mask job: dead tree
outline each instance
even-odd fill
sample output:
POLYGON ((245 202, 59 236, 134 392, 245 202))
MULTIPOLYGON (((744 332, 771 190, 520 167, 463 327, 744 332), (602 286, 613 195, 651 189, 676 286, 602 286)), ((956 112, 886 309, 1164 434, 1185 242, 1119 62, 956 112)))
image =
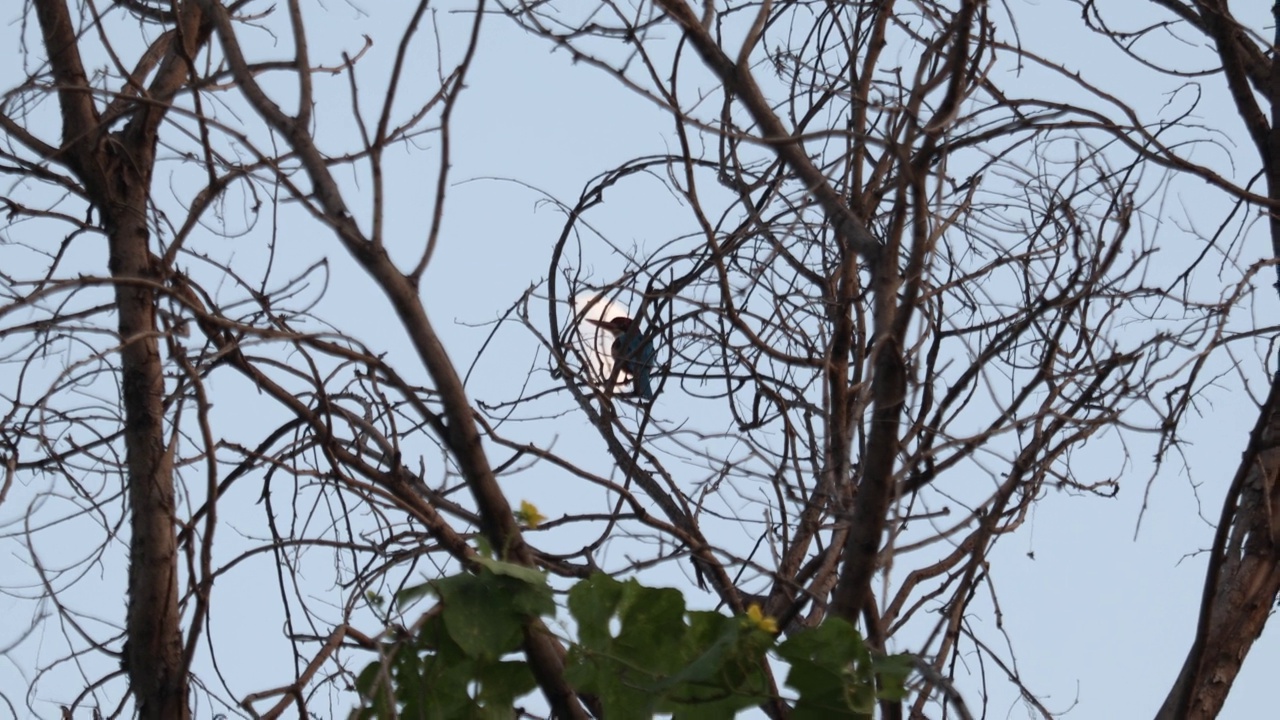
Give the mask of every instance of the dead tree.
MULTIPOLYGON (((1266 192, 1191 161, 1169 135, 1189 128, 1188 115, 1151 120, 1068 67, 1019 44, 1014 20, 990 3, 564 3, 475 1, 438 15, 426 0, 386 11, 394 42, 355 39, 337 51, 307 32, 327 9, 243 0, 34 1, 24 74, 0 103, 0 170, 19 180, 5 191, 0 353, 15 371, 0 431, 5 472, 0 508, 23 507, 5 530, 42 602, 30 628, 61 627, 62 655, 35 668, 27 711, 72 676, 85 690, 63 700, 67 711, 186 718, 194 707, 266 717, 345 713, 353 674, 378 649, 412 632, 416 618, 386 608, 385 599, 421 577, 472 569, 479 536, 510 560, 549 572, 560 588, 599 571, 685 585, 690 598, 739 612, 756 603, 789 631, 836 616, 858 623, 877 649, 910 637, 922 671, 907 701, 881 703, 885 718, 951 714, 969 656, 1000 666, 1027 704, 1050 716, 1008 651, 968 621, 977 613, 997 618, 1004 572, 991 555, 1052 492, 1113 495, 1145 436, 1160 459, 1173 453, 1214 359, 1268 331, 1229 322, 1270 260, 1248 266, 1207 301, 1188 288, 1202 258, 1169 270, 1142 208, 1178 177, 1193 177, 1267 217, 1278 244, 1277 197, 1275 73, 1266 46, 1219 1, 1152 3, 1207 40, 1260 158, 1266 192), (450 352, 422 290, 445 234, 459 125, 454 119, 490 23, 512 23, 663 110, 662 142, 586 181, 579 199, 541 198, 564 214, 541 281, 516 298, 489 340, 516 337, 540 357, 511 397, 469 374, 499 351, 487 344, 467 368, 450 352), (656 343, 655 398, 626 396, 627 378, 587 356, 601 343, 584 335, 591 297, 626 310, 656 343), (532 475, 581 502, 534 532, 515 521, 509 492, 532 475), (246 599, 280 631, 248 648, 228 645, 221 607, 246 599), (293 660, 276 678, 234 678, 234 661, 275 640, 293 660), (410 207, 391 202, 405 161, 428 180, 410 207), (110 570, 127 567, 128 608, 112 616, 110 570), (358 294, 366 316, 351 320, 329 289, 358 294), (85 535, 68 561, 57 544, 73 526, 85 535), (388 320, 368 337, 369 307, 388 320), (1026 67, 1057 84, 1021 82, 1026 67), (330 133, 338 117, 355 130, 330 133)), ((1161 717, 1212 717, 1276 596, 1275 390, 1268 397, 1221 517, 1197 640, 1161 717)), ((529 621, 522 638, 542 694, 559 717, 587 717, 590 704, 564 680, 562 643, 541 621, 529 621)), ((1113 30, 1088 2, 1083 17, 1131 51, 1133 32, 1113 30)))

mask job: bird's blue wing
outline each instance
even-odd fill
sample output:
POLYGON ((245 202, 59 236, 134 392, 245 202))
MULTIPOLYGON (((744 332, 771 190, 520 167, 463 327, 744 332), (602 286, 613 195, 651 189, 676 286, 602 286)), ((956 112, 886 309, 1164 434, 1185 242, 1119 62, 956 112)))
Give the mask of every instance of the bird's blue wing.
POLYGON ((656 358, 656 350, 652 342, 647 340, 636 332, 629 331, 619 339, 625 352, 625 367, 631 374, 633 378, 635 393, 647 399, 653 399, 654 393, 651 382, 651 374, 656 358))

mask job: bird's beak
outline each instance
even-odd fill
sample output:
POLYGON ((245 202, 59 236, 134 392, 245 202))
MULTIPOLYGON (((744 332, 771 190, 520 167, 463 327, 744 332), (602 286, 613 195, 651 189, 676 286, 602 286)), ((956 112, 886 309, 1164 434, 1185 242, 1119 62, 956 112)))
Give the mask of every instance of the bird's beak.
POLYGON ((599 320, 592 318, 586 318, 586 321, 599 327, 606 327, 610 324, 605 321, 599 320))

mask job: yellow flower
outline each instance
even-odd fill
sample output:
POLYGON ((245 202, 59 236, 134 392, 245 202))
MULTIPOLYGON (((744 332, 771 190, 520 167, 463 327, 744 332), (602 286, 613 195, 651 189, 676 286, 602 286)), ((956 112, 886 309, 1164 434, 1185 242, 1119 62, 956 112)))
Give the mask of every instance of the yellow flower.
POLYGON ((530 529, 536 529, 539 525, 548 519, 540 513, 535 505, 526 500, 522 500, 520 506, 519 510, 515 512, 516 519, 530 529))
POLYGON ((752 603, 747 610, 747 618, 750 624, 763 631, 772 634, 778 634, 777 622, 774 618, 765 616, 760 606, 756 603, 752 603))

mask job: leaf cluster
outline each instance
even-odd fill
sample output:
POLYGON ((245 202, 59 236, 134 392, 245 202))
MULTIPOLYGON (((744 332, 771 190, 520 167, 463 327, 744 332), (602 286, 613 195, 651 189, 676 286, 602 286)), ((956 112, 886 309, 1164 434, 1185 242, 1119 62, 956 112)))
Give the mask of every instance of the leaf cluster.
MULTIPOLYGON (((634 580, 621 581, 599 573, 569 589, 567 604, 576 638, 569 639, 564 675, 575 691, 594 701, 606 717, 627 719, 669 714, 675 719, 732 718, 739 711, 777 701, 771 670, 779 662, 787 664, 786 684, 794 693, 786 702, 796 718, 870 718, 877 700, 904 698, 912 661, 908 655, 884 656, 873 651, 850 624, 833 617, 817 628, 803 629, 779 642, 774 621, 755 607, 737 618, 716 612, 686 610, 684 595, 675 589, 646 587, 634 580)), ((512 717, 516 701, 536 689, 534 672, 520 652, 529 619, 555 615, 556 607, 545 575, 528 567, 481 557, 475 570, 406 589, 396 596, 401 607, 431 593, 440 599, 414 631, 383 643, 380 657, 361 671, 356 684, 363 701, 354 718, 479 719, 512 717)))
POLYGON ((504 659, 521 648, 525 618, 555 614, 555 605, 545 575, 519 565, 479 557, 476 573, 463 573, 408 588, 397 594, 397 603, 403 607, 431 592, 440 598, 439 612, 428 612, 416 633, 384 643, 380 659, 368 665, 358 676, 356 686, 364 704, 352 717, 363 719, 410 718, 426 720, 510 718, 515 700, 533 691, 537 682, 524 659, 504 659))

